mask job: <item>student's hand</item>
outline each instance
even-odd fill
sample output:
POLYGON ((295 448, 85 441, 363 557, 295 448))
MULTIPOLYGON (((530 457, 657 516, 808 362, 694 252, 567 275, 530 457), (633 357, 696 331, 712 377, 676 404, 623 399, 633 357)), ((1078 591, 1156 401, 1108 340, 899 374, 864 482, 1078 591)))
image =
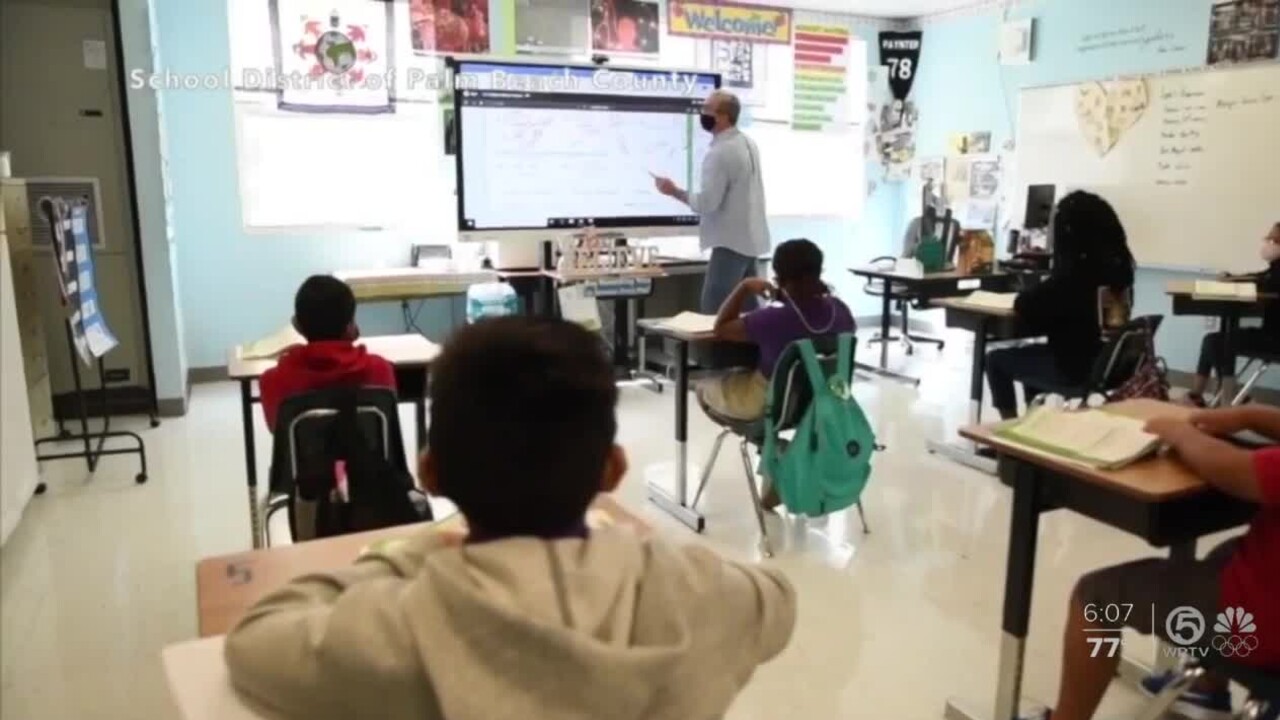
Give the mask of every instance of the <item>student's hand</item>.
POLYGON ((1145 431, 1156 436, 1169 445, 1176 447, 1180 441, 1191 435, 1198 433, 1197 427, 1187 421, 1169 417, 1160 417, 1148 421, 1145 427, 1145 431))
POLYGON ((749 277, 741 281, 740 286, 745 292, 755 295, 771 298, 775 295, 775 289, 772 283, 763 278, 757 277, 749 277))
POLYGON ((654 180, 655 187, 659 193, 669 196, 675 196, 679 189, 673 181, 669 178, 655 175, 654 180))
POLYGON ((1250 427, 1248 408, 1240 407, 1225 408, 1196 411, 1189 418, 1190 423, 1205 433, 1216 436, 1228 436, 1246 429, 1250 427))

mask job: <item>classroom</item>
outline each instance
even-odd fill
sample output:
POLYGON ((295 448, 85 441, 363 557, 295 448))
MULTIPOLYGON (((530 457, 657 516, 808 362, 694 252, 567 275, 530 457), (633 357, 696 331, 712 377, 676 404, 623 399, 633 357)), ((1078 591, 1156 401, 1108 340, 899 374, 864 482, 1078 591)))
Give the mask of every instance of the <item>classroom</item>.
POLYGON ((1280 694, 1280 0, 0 0, 0 720, 340 718, 892 718, 896 720, 1277 719, 1280 694))

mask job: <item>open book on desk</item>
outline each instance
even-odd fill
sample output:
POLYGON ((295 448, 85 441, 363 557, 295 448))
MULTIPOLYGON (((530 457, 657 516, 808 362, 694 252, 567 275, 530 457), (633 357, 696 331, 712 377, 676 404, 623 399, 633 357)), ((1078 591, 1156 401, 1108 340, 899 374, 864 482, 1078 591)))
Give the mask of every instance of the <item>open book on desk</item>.
POLYGON ((268 336, 242 346, 240 356, 243 360, 263 360, 277 357, 286 349, 295 345, 306 344, 306 340, 290 323, 268 336))
POLYGON ((1198 280, 1194 282, 1192 297, 1201 300, 1220 300, 1248 302, 1255 302, 1258 297, 1256 284, 1251 281, 1222 281, 1198 280))
POLYGON ((1159 438, 1144 431, 1144 421, 1098 410, 1075 411, 1044 407, 1032 409, 1025 417, 1001 426, 995 433, 999 437, 1033 449, 1099 469, 1112 470, 1121 468, 1155 453, 1160 447, 1159 438))
POLYGON ((992 309, 1013 311, 1018 293, 998 293, 987 291, 979 290, 971 293, 964 299, 965 304, 992 309))
POLYGON ((661 327, 668 330, 692 335, 710 333, 714 330, 716 316, 686 311, 660 322, 661 327))

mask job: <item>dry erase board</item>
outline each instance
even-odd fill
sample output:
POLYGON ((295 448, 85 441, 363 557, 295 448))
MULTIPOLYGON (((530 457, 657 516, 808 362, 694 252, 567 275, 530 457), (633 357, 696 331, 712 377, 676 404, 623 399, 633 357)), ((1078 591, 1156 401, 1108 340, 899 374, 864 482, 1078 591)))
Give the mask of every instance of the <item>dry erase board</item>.
POLYGON ((1045 183, 1057 184, 1059 197, 1076 188, 1096 192, 1111 202, 1119 214, 1140 265, 1239 271, 1260 266, 1257 249, 1268 228, 1280 215, 1280 64, 1267 63, 1233 68, 1176 73, 1123 80, 1028 89, 1021 92, 1017 155, 1018 178, 1013 218, 1023 218, 1026 186, 1045 183))

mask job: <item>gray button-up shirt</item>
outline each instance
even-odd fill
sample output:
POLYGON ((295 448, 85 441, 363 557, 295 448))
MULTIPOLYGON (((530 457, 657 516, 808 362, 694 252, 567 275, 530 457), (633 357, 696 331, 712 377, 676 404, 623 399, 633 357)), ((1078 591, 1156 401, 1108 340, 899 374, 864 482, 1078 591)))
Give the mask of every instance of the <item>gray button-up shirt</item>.
POLYGON ((728 128, 714 138, 702 164, 699 191, 689 193, 688 204, 700 217, 700 244, 703 249, 723 247, 745 256, 758 257, 771 252, 759 150, 754 142, 736 128, 728 128))

